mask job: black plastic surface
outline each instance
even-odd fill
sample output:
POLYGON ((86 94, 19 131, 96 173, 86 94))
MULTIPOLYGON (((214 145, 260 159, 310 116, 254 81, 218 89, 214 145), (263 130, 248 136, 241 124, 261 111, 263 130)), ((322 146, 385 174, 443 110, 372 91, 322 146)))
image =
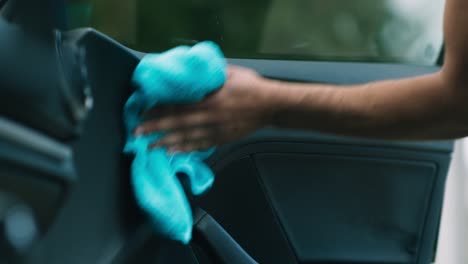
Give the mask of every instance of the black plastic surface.
POLYGON ((172 263, 177 264, 199 264, 198 258, 196 257, 192 247, 173 241, 162 239, 155 235, 152 225, 149 221, 140 226, 127 240, 126 246, 122 248, 117 256, 109 262, 113 264, 126 264, 141 263, 164 264, 172 263))
POLYGON ((196 201, 213 216, 254 259, 260 263, 276 263, 289 264, 296 263, 294 254, 289 247, 287 239, 283 235, 282 230, 263 192, 262 187, 259 183, 259 179, 256 175, 256 169, 253 162, 248 156, 235 156, 240 159, 233 160, 224 166, 215 166, 216 178, 213 188, 203 196, 196 201))
POLYGON ((73 146, 77 171, 79 179, 65 206, 45 239, 30 257, 30 263, 39 264, 56 264, 109 263, 125 244, 126 239, 138 223, 143 222, 142 218, 133 202, 128 171, 129 163, 122 154, 124 135, 121 117, 123 105, 130 92, 129 82, 131 74, 139 59, 124 47, 108 38, 92 30, 85 29, 70 33, 67 37, 74 38, 87 49, 87 61, 95 99, 95 106, 85 124, 83 135, 73 146))
POLYGON ((59 211, 66 202, 67 194, 75 182, 75 172, 72 162, 72 157, 67 147, 43 135, 27 130, 1 118, 0 133, 0 247, 2 251, 0 255, 0 263, 4 263, 6 257, 13 263, 19 263, 35 245, 41 243, 43 236, 49 229, 59 211), (34 144, 26 144, 20 141, 25 135, 35 139, 34 144))
POLYGON ((232 146, 226 153, 221 148, 222 157, 212 163, 218 175, 213 189, 201 202, 260 263, 266 263, 267 255, 257 254, 268 247, 277 255, 282 255, 289 246, 272 243, 271 235, 262 233, 266 219, 276 216, 282 225, 274 228, 272 232, 283 232, 293 250, 296 260, 282 263, 368 263, 429 263, 433 260, 440 217, 444 187, 450 156, 448 152, 406 149, 402 147, 368 147, 353 143, 343 144, 325 139, 319 142, 263 142, 259 138, 256 142, 252 140, 232 146), (249 169, 247 156, 255 161, 255 169, 249 169), (268 202, 272 208, 268 211, 259 201, 268 202), (260 237, 252 238, 252 230, 257 230, 260 237), (247 220, 242 212, 254 216, 247 220), (237 195, 236 190, 240 191, 235 201, 230 200, 237 195), (263 191, 264 198, 257 196, 263 191), (256 189, 255 197, 251 192, 256 189))
POLYGON ((23 0, 10 1, 2 10, 0 18, 0 87, 0 114, 5 115, 9 118, 54 137, 68 140, 78 135, 84 118, 91 104, 89 99, 86 106, 81 94, 87 86, 85 81, 86 69, 82 61, 77 59, 79 51, 75 46, 69 45, 61 36, 61 32, 54 29, 60 28, 64 9, 64 1, 58 0, 33 1, 23 0), (28 108, 25 112, 25 104, 28 108))
MULTIPOLYGON (((297 239, 296 230, 310 231, 308 223, 288 222, 284 219, 294 212, 285 211, 283 204, 290 204, 294 201, 277 194, 300 182, 288 181, 290 163, 283 163, 292 155, 321 155, 338 157, 346 152, 347 157, 369 157, 388 160, 409 160, 418 164, 432 164, 424 167, 424 175, 437 171, 432 177, 432 187, 431 197, 427 197, 428 208, 425 212, 425 220, 418 237, 417 256, 410 263, 426 264, 431 261, 438 228, 444 183, 452 148, 452 142, 387 142, 345 138, 306 132, 269 130, 257 133, 246 139, 220 148, 209 162, 218 174, 214 188, 201 202, 245 250, 261 263, 292 263, 314 261, 314 241, 297 239), (275 157, 258 155, 280 155, 287 156, 274 161, 275 171, 259 172, 255 166, 261 167, 255 157, 262 157, 264 166, 269 167, 275 157), (272 194, 272 187, 264 183, 276 178, 280 180, 278 189, 272 194)), ((108 38, 92 30, 82 30, 69 35, 87 47, 90 77, 94 89, 95 107, 85 125, 83 137, 74 145, 76 165, 78 170, 79 180, 64 209, 44 241, 31 256, 30 263, 44 263, 51 264, 112 263, 127 246, 138 226, 145 222, 133 200, 128 174, 129 161, 121 154, 124 138, 121 116, 123 105, 131 90, 129 84, 131 73, 143 54, 131 51, 108 38)), ((356 83, 374 80, 410 76, 436 71, 436 68, 356 63, 330 63, 230 60, 234 63, 251 66, 268 76, 280 79, 341 83, 356 83)), ((162 263, 171 263, 170 255, 188 251, 187 247, 171 246, 166 250, 160 249, 170 244, 157 239, 134 251, 138 263, 159 258, 162 263)), ((310 160, 305 159, 296 164, 306 174, 315 169, 309 165, 310 160)), ((341 166, 338 162, 328 164, 332 168, 341 166)), ((309 195, 308 189, 302 189, 300 195, 309 195)), ((387 172, 398 176, 400 172, 391 170, 387 172)), ((299 188, 292 188, 297 192, 287 191, 292 195, 296 195, 299 188)), ((334 187, 338 188, 343 182, 338 181, 334 187)), ((346 259, 343 263, 351 263, 353 259, 346 259)), ((299 208, 300 213, 307 208, 299 208)), ((337 213, 331 209, 327 213, 337 213)), ((351 163, 357 166, 364 163, 351 163)), ((401 188, 407 184, 403 182, 401 188)))
MULTIPOLYGON (((452 141, 415 142, 385 141, 343 137, 303 131, 265 129, 237 142, 220 147, 216 153, 209 161, 217 174, 214 189, 202 199, 201 205, 207 208, 260 263, 289 263, 268 261, 266 255, 258 254, 264 248, 271 245, 271 255, 282 254, 291 247, 294 258, 290 263, 407 263, 427 264, 433 261, 436 245, 445 183, 453 145, 452 141), (254 219, 267 219, 273 215, 280 224, 272 232, 280 232, 286 239, 288 245, 270 244, 271 235, 263 234, 254 240, 250 240, 252 229, 262 230, 261 223, 256 223, 254 219), (246 159, 256 163, 253 169, 245 167, 246 159), (246 221, 241 208, 246 208, 247 215, 256 215, 246 221), (266 210, 265 201, 271 206, 266 210), (236 197, 234 201, 228 201, 232 197, 236 197)), ((344 84, 352 84, 384 79, 402 78, 435 72, 438 67, 420 67, 383 64, 249 60, 232 59, 231 63, 251 67, 266 76, 278 79, 344 84)))
MULTIPOLYGON (((38 217, 39 226, 43 232, 58 210, 61 204, 65 202, 66 194, 71 188, 76 179, 75 170, 71 155, 65 155, 60 157, 47 155, 39 149, 24 145, 5 137, 0 132, 0 192, 8 193, 15 196, 34 210, 38 217)), ((67 153, 67 148, 64 146, 64 152, 67 153)), ((21 131, 15 131, 19 136, 21 131)))
POLYGON ((409 77, 431 73, 438 71, 440 67, 432 66, 415 66, 399 64, 372 63, 358 62, 325 62, 303 61, 269 60, 235 59, 230 59, 229 63, 253 68, 263 75, 277 79, 290 80, 304 82, 312 82, 342 84, 355 84, 388 79, 395 79, 409 77))
POLYGON ((200 208, 196 208, 193 213, 194 220, 193 237, 193 243, 197 244, 210 255, 215 263, 226 264, 234 263, 243 264, 258 264, 226 231, 215 219, 200 208))
POLYGON ((433 188, 435 183, 437 166, 433 163, 402 160, 381 159, 376 157, 360 157, 333 155, 291 154, 271 154, 259 154, 254 156, 259 175, 263 181, 274 208, 282 222, 286 233, 301 263, 415 263, 421 246, 434 246, 429 240, 421 241, 433 188))

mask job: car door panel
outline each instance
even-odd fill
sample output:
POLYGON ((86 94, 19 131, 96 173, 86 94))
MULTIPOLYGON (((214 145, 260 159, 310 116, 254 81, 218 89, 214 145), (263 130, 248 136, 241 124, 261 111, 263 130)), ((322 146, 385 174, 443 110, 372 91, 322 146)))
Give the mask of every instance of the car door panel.
MULTIPOLYGON (((453 145, 451 141, 423 142, 384 141, 336 136, 304 131, 284 130, 270 128, 258 132, 240 141, 221 147, 209 161, 217 176, 213 189, 199 200, 200 205, 210 212, 259 263, 431 263, 436 245, 445 181, 453 145)), ((436 71, 437 67, 426 67, 372 64, 259 60, 230 60, 235 64, 251 67, 268 77, 285 80, 348 84, 420 75, 436 71)))
MULTIPOLYGON (((453 146, 451 142, 392 142, 341 137, 304 131, 271 129, 261 130, 242 140, 218 148, 217 152, 207 161, 216 173, 216 182, 212 189, 194 202, 213 215, 232 236, 260 263, 429 263, 433 257, 441 208, 444 183, 453 146)), ((95 99, 95 107, 85 125, 84 132, 80 139, 72 145, 77 173, 77 180, 62 209, 45 237, 30 255, 30 263, 121 263, 117 259, 132 259, 124 263, 140 263, 145 260, 161 263, 174 263, 169 255, 181 253, 177 261, 197 262, 190 253, 192 248, 175 245, 151 235, 140 241, 139 229, 147 223, 133 200, 129 179, 129 160, 123 156, 122 149, 125 138, 121 116, 123 105, 131 90, 129 83, 133 69, 144 54, 130 50, 94 30, 87 29, 70 33, 87 49, 90 77, 95 99)), ((379 64, 258 60, 233 60, 229 63, 251 67, 268 77, 286 80, 351 84, 376 80, 412 76, 434 72, 438 68, 379 64)))

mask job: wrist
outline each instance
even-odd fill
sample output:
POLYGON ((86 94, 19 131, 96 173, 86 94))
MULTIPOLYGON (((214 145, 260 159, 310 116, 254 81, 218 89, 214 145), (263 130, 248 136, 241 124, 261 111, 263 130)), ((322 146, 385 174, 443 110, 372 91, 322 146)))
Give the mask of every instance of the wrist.
POLYGON ((259 103, 262 105, 259 109, 261 109, 264 122, 263 126, 275 126, 273 127, 279 126, 281 113, 283 113, 288 107, 289 102, 288 93, 285 93, 285 89, 283 89, 281 81, 274 80, 262 77, 261 76, 257 86, 261 94, 260 97, 261 99, 259 103))

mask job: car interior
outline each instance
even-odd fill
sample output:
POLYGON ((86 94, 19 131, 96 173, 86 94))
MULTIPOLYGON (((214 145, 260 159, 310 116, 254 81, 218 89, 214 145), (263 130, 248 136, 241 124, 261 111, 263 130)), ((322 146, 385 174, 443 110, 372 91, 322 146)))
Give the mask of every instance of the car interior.
MULTIPOLYGON (((129 169, 132 157, 122 154, 125 136, 122 118, 123 105, 132 91, 130 80, 133 71, 145 52, 129 48, 118 41, 92 28, 65 29, 60 26, 64 15, 63 1, 57 0, 37 1, 9 0, 0 3, 0 263, 64 264, 103 263, 185 263, 378 264, 429 264, 435 260, 445 183, 453 149, 453 141, 387 141, 353 138, 307 131, 265 128, 239 141, 218 147, 215 153, 206 161, 215 173, 216 179, 212 189, 199 197, 191 197, 194 220, 193 240, 188 246, 162 239, 153 232, 151 224, 135 203, 130 184, 129 169)), ((426 66, 386 63, 269 59, 228 58, 228 63, 253 68, 266 77, 287 81, 344 84, 352 84, 422 75, 437 71, 441 65, 426 66)))

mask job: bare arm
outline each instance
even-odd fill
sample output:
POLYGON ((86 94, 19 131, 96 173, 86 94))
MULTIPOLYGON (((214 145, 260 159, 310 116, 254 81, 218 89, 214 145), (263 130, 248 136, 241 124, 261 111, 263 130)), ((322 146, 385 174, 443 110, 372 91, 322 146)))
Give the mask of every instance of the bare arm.
POLYGON ((468 135, 468 77, 468 63, 468 0, 447 0, 444 19, 444 39, 446 47, 446 54, 444 66, 439 72, 421 77, 371 83, 360 85, 339 87, 331 85, 303 84, 275 81, 266 79, 247 69, 234 67, 229 68, 230 75, 224 87, 214 94, 200 103, 179 107, 165 107, 156 109, 149 114, 155 118, 141 125, 137 133, 148 133, 158 130, 171 130, 166 137, 158 142, 157 146, 167 146, 172 150, 189 151, 227 142, 240 138, 259 128, 272 125, 285 128, 309 129, 346 135, 391 139, 442 139, 463 137, 468 135))
POLYGON ((441 139, 462 137, 468 134, 468 98, 465 98, 468 93, 446 80, 443 72, 416 78, 379 82, 339 88, 330 85, 290 84, 279 82, 274 82, 269 85, 278 91, 274 94, 278 96, 275 103, 278 107, 277 116, 273 119, 275 125, 281 127, 307 129, 311 129, 345 135, 392 139, 441 139))
POLYGON ((468 75, 468 37, 468 19, 465 14, 468 10, 468 2, 463 0, 447 0, 444 24, 446 51, 446 60, 442 70, 434 74, 415 78, 378 82, 335 89, 338 87, 309 84, 290 84, 278 82, 271 82, 267 85, 276 91, 272 94, 277 95, 276 102, 280 109, 274 123, 282 127, 287 127, 312 129, 348 135, 384 138, 407 139, 442 139, 468 136, 468 83, 465 76, 468 75))

